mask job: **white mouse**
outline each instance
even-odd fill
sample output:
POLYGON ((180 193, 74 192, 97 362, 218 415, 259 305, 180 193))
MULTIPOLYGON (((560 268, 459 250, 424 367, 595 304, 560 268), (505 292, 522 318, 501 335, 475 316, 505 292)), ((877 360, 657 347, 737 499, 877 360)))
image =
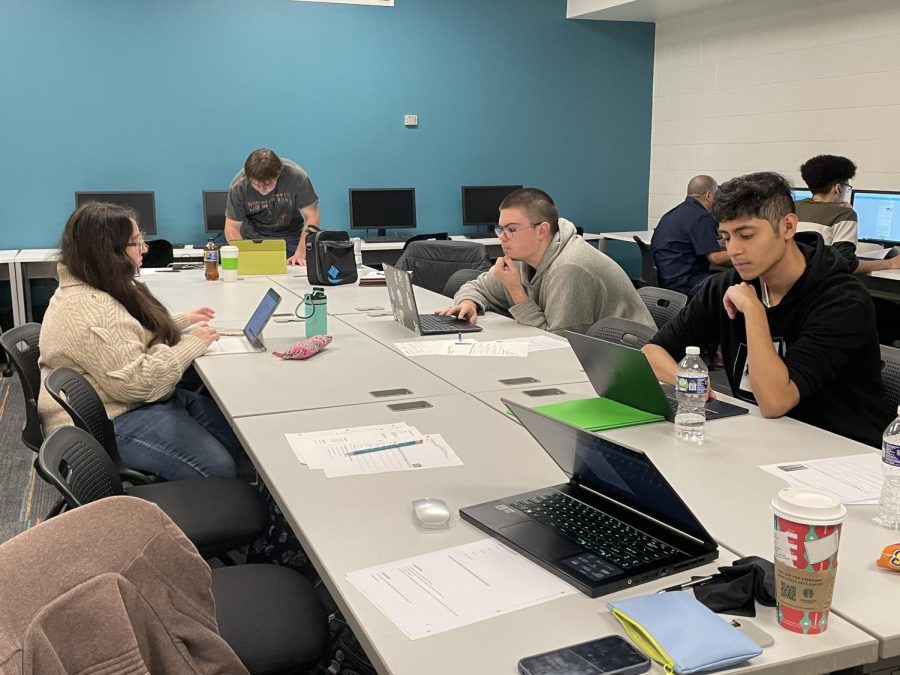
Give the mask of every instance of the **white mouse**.
POLYGON ((435 498, 424 498, 415 500, 412 503, 414 514, 417 521, 420 526, 427 529, 433 529, 447 527, 451 516, 451 511, 447 504, 443 500, 435 498))

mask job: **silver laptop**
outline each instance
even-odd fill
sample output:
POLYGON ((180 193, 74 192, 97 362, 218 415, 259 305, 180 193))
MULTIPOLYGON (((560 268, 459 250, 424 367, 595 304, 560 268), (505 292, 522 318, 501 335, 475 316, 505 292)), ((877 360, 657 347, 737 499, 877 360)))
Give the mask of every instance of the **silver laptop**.
POLYGON ((219 331, 220 339, 210 346, 206 354, 250 353, 267 351, 262 339, 262 333, 281 301, 281 297, 275 290, 270 287, 244 327, 240 332, 219 331))
POLYGON ((460 320, 452 316, 441 316, 434 314, 418 314, 412 283, 407 272, 387 264, 383 264, 385 280, 395 321, 420 335, 430 335, 453 334, 465 332, 478 332, 482 330, 481 326, 474 325, 465 320, 460 320))

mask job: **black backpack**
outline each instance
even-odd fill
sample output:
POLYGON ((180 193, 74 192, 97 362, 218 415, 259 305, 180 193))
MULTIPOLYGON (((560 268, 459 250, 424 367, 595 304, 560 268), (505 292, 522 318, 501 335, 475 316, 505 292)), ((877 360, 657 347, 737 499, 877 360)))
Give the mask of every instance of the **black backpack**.
POLYGON ((306 251, 307 273, 309 282, 314 285, 328 286, 355 283, 358 278, 353 244, 349 239, 349 234, 345 231, 323 231, 308 232, 306 240, 306 251))

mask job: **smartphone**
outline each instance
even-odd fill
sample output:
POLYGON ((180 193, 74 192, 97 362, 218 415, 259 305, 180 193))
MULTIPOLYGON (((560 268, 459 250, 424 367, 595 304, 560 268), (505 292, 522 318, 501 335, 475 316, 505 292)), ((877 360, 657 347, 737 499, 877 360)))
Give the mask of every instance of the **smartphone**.
POLYGON ((521 659, 518 663, 518 672, 523 675, 635 675, 649 671, 651 661, 620 636, 608 636, 602 638, 553 651, 521 659))

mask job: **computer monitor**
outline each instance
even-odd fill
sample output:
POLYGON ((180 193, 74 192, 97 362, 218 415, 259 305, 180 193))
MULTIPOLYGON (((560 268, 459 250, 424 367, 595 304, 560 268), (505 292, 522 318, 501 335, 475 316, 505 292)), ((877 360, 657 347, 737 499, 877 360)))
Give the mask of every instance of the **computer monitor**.
POLYGON ((802 189, 796 188, 792 190, 794 202, 796 202, 812 197, 812 192, 807 189, 802 189))
POLYGON ((854 190, 852 204, 858 216, 858 236, 859 240, 879 243, 889 245, 897 245, 900 241, 900 192, 896 191, 854 190))
POLYGON ((416 228, 415 188, 349 188, 349 205, 350 225, 351 229, 377 229, 377 236, 385 236, 388 229, 416 228))
POLYGON ((524 186, 521 185, 500 185, 496 186, 461 186, 463 225, 477 227, 481 226, 490 228, 498 224, 499 212, 499 207, 505 197, 524 186))
POLYGON ((203 190, 202 196, 205 233, 215 233, 224 232, 225 210, 229 190, 203 190))
POLYGON ((87 202, 108 202, 125 206, 132 208, 137 214, 138 223, 141 230, 148 235, 157 235, 157 229, 155 206, 155 193, 151 191, 133 191, 129 192, 75 192, 76 209, 87 202))

